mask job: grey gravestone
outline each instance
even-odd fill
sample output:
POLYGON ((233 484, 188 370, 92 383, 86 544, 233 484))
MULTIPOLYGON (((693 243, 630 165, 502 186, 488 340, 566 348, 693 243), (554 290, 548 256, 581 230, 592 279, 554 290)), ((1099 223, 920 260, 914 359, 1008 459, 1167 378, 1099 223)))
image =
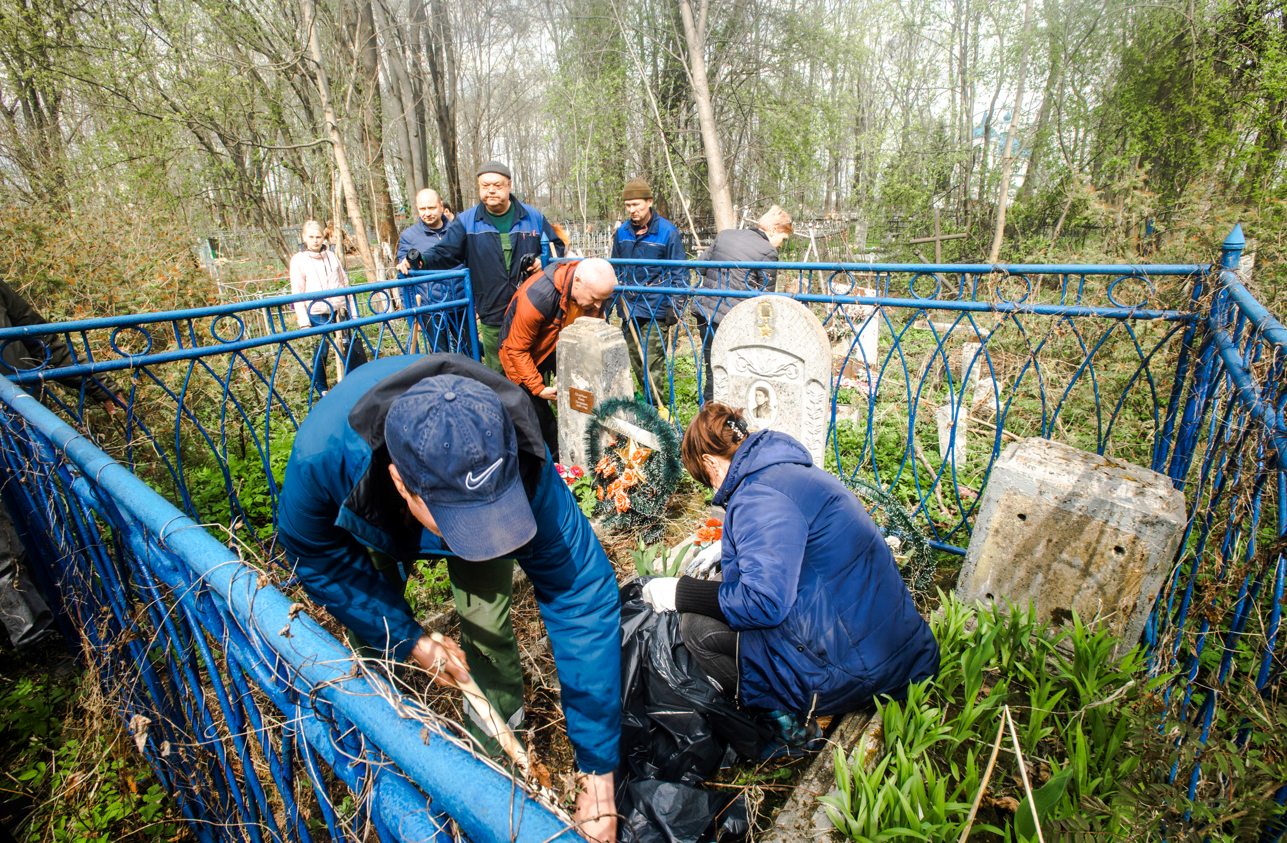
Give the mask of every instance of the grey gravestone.
POLYGON ((1037 437, 1009 445, 992 469, 957 588, 958 599, 968 602, 1006 598, 1022 607, 1033 601, 1038 620, 1057 626, 1069 622, 1073 608, 1085 622, 1100 617, 1119 638, 1118 656, 1136 644, 1180 543, 1186 521, 1185 498, 1165 475, 1117 459, 1103 457, 1037 437))
POLYGON ((963 404, 948 403, 939 407, 936 412, 939 454, 941 459, 949 461, 955 464, 959 462, 963 463, 966 456, 968 423, 968 413, 963 404))
POLYGON ((781 296, 760 296, 736 305, 722 321, 715 335, 712 352, 714 400, 743 410, 750 430, 772 429, 794 436, 809 450, 816 465, 822 467, 829 422, 832 349, 826 331, 815 315, 806 306, 781 296))
POLYGON ((963 393, 967 387, 975 386, 982 377, 990 375, 988 360, 982 351, 983 347, 981 343, 973 342, 967 342, 962 345, 960 356, 960 388, 963 393))
POLYGON ((626 343, 622 332, 599 318, 581 317, 561 332, 557 350, 557 396, 560 457, 564 465, 588 468, 585 438, 594 408, 607 399, 631 396, 633 392, 633 381, 626 343))

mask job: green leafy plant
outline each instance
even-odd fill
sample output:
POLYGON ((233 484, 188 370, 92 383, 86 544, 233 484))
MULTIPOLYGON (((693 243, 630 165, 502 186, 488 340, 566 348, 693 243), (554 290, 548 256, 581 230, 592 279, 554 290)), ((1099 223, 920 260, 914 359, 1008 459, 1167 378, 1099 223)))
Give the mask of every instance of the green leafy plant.
POLYGON ((1233 689, 1199 742, 1200 723, 1168 734, 1158 728, 1164 698, 1157 690, 1167 677, 1148 677, 1138 648, 1119 656, 1120 642, 1108 628, 1088 623, 1074 614, 1068 628, 1055 631, 1035 621, 1031 607, 967 606, 940 592, 941 609, 930 622, 940 647, 941 666, 937 677, 909 687, 906 700, 877 702, 884 733, 885 755, 872 764, 864 742, 852 754, 836 749, 836 795, 821 800, 837 829, 854 841, 957 840, 969 824, 969 837, 985 840, 1033 841, 1039 821, 1046 839, 1244 839, 1275 814, 1271 796, 1287 772, 1287 761, 1271 745, 1287 719, 1272 700, 1260 696, 1251 681, 1233 689), (1197 765, 1220 798, 1190 799, 1187 774, 1170 781, 1145 771, 1197 765), (985 778, 987 758, 1000 726, 1004 725, 997 767, 985 778), (981 807, 970 825, 968 812, 977 799, 981 807), (1229 717, 1242 717, 1245 729, 1232 728, 1229 717))
POLYGON ((425 560, 416 560, 412 574, 408 580, 405 596, 414 613, 420 616, 435 610, 439 610, 454 598, 446 563, 443 559, 425 560))
POLYGON ((141 758, 119 745, 123 737, 116 720, 98 722, 81 708, 83 686, 77 682, 94 682, 92 678, 74 676, 64 679, 25 676, 0 688, 0 732, 16 755, 8 756, 8 792, 24 795, 36 806, 20 839, 61 843, 113 843, 117 841, 155 841, 175 839, 181 832, 181 824, 173 814, 170 798, 158 782, 147 782, 154 775, 141 758))
POLYGON ((593 479, 590 474, 586 474, 571 483, 570 488, 577 500, 582 513, 588 518, 593 516, 598 502, 593 483, 593 479))
POLYGON ((694 555, 697 547, 694 543, 686 541, 672 549, 667 547, 662 541, 647 545, 641 540, 637 548, 629 551, 638 576, 676 577, 682 573, 684 564, 694 555))

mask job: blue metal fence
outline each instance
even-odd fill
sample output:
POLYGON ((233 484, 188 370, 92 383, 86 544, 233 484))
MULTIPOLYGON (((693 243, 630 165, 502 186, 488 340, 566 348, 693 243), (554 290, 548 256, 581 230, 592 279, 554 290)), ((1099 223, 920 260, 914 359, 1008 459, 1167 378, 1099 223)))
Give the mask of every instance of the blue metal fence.
MULTIPOLYGON (((369 356, 431 348, 479 354, 469 297, 394 311, 384 297, 393 283, 353 288, 362 303, 355 322, 287 331, 284 319, 296 296, 217 308, 50 326, 73 344, 79 365, 58 370, 60 378, 114 375, 129 408, 111 417, 47 389, 63 416, 83 429, 124 468, 6 383, 2 388, 6 469, 5 495, 26 538, 69 598, 67 608, 115 689, 127 724, 137 713, 150 720, 146 753, 206 839, 308 839, 310 820, 341 838, 370 816, 385 840, 444 833, 444 811, 475 841, 508 837, 521 809, 520 836, 556 834, 566 819, 527 799, 502 774, 473 761, 467 783, 446 766, 469 755, 441 722, 365 674, 351 679, 349 655, 273 587, 272 543, 276 490, 296 426, 311 404, 313 345, 354 327, 369 356), (424 824, 395 826, 393 818, 416 798, 424 824), (346 787, 361 797, 347 816, 331 808, 346 787), (244 339, 241 326, 254 317, 272 328, 263 337, 244 339), (493 793, 495 802, 461 802, 457 787, 493 793), (174 510, 135 478, 144 479, 183 511, 174 510), (408 779, 433 799, 427 812, 408 779), (236 818, 225 826, 202 826, 212 816, 236 818)), ((714 287, 699 294, 732 303, 760 292, 726 289, 749 268, 777 271, 771 290, 805 303, 817 314, 835 342, 827 464, 839 474, 874 480, 903 500, 943 551, 962 553, 992 465, 1008 441, 1041 435, 1168 473, 1189 498, 1190 532, 1146 634, 1156 671, 1178 673, 1167 700, 1174 719, 1211 724, 1224 682, 1241 668, 1236 653, 1255 652, 1257 688, 1274 688, 1282 675, 1279 636, 1284 518, 1282 359, 1287 333, 1236 281, 1239 232, 1226 243, 1223 271, 1206 266, 1046 266, 742 264, 616 262, 624 281, 652 268, 667 273, 669 287, 620 287, 620 303, 642 331, 662 333, 667 375, 660 399, 681 424, 697 412, 703 393, 702 345, 712 337, 715 314, 692 287, 706 273, 714 287), (950 424, 941 432, 935 415, 945 406, 950 424), (667 305, 676 318, 656 320, 667 305)), ((1170 775, 1189 777, 1198 796, 1204 774, 1192 755, 1170 775)), ((41 334, 39 330, 0 331, 0 342, 41 334)), ((29 386, 52 373, 25 372, 12 379, 29 386)))
POLYGON ((637 281, 644 272, 704 271, 710 287, 695 295, 689 286, 623 286, 618 296, 641 334, 664 333, 668 373, 665 395, 645 392, 649 401, 662 400, 683 424, 696 412, 705 377, 701 363, 703 345, 712 342, 719 311, 763 291, 727 289, 745 270, 777 271, 776 290, 812 307, 835 343, 827 465, 843 477, 863 475, 895 493, 928 526, 934 547, 963 555, 972 519, 992 466, 1007 442, 1030 436, 1058 439, 1088 451, 1118 456, 1163 471, 1171 446, 1167 433, 1175 359, 1186 328, 1198 320, 1188 292, 1205 279, 1206 266, 1044 266, 816 264, 769 263, 751 264, 615 261, 623 278, 637 281), (950 407, 950 429, 940 432, 936 414, 950 407), (665 313, 677 314, 675 325, 658 320, 665 313))

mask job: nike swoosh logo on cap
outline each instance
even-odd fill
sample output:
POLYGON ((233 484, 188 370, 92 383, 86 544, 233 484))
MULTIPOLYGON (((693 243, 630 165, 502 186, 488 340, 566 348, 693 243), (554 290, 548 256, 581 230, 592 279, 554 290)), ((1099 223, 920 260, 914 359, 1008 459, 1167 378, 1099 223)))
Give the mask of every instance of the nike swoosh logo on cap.
POLYGON ((472 491, 477 489, 488 480, 491 475, 502 465, 504 458, 502 457, 489 466, 481 475, 475 477, 472 471, 467 474, 465 480, 466 488, 472 491))

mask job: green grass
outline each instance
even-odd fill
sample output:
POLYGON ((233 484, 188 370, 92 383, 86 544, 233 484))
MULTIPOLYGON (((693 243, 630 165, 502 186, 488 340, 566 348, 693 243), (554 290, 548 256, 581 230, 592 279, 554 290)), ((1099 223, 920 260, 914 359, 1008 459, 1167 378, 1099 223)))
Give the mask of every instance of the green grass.
POLYGON ((1287 774, 1287 759, 1273 747, 1285 714, 1246 683, 1232 683, 1217 718, 1226 726, 1240 718, 1251 730, 1244 743, 1234 730, 1212 731, 1200 753, 1205 773, 1195 801, 1187 799, 1188 774, 1199 746, 1197 726, 1174 716, 1177 700, 1158 693, 1167 677, 1148 677, 1139 648, 1115 660, 1116 639, 1107 628, 1096 629, 1074 614, 1071 630, 1055 633, 1035 622, 1029 609, 967 606, 941 594, 942 607, 930 620, 943 657, 938 676, 910 688, 907 700, 880 705, 884 731, 884 756, 868 766, 865 742, 850 752, 835 749, 837 795, 821 799, 835 827, 852 841, 957 840, 968 826, 970 839, 985 841, 1036 841, 1030 793, 1047 840, 1213 840, 1247 839, 1276 809, 1269 797, 1287 774), (1181 772, 1177 785, 1164 780, 1173 761, 1181 772), (987 771, 999 735, 1001 750, 995 770, 987 771), (972 820, 969 811, 977 799, 982 807, 972 820), (1181 724, 1163 733, 1161 723, 1181 724))

